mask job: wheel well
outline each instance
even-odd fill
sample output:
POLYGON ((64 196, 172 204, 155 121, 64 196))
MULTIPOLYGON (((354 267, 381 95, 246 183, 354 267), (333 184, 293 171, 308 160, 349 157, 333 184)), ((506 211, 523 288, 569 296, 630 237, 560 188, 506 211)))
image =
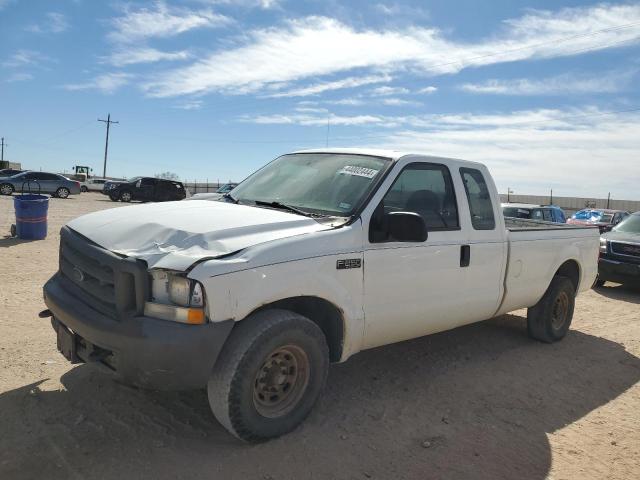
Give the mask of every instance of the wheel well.
POLYGON ((563 276, 569 278, 573 285, 576 292, 577 292, 579 286, 580 274, 580 269, 578 263, 574 260, 568 260, 560 266, 560 268, 556 271, 555 276, 563 276))
POLYGON ((338 362, 342 356, 344 337, 344 318, 341 310, 330 302, 319 297, 307 296, 300 296, 279 300, 263 306, 254 311, 259 311, 267 309, 283 309, 295 312, 306 317, 318 325, 325 335, 329 349, 329 354, 331 362, 338 362))

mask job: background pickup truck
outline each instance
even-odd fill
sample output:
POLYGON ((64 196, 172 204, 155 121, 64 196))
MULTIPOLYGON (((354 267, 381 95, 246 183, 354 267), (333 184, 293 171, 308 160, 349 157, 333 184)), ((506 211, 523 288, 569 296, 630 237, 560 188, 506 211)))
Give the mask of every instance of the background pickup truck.
POLYGON ((504 218, 495 186, 485 166, 467 161, 385 151, 348 149, 299 152, 281 156, 246 179, 221 201, 195 201, 134 206, 97 212, 73 220, 61 230, 60 269, 43 287, 47 308, 40 316, 51 316, 60 351, 73 362, 96 362, 111 368, 120 379, 136 385, 162 389, 208 388, 209 403, 216 418, 234 435, 248 441, 259 441, 289 432, 306 417, 322 391, 330 362, 342 362, 361 350, 446 330, 526 307, 529 336, 552 343, 564 337, 571 323, 576 293, 590 288, 596 276, 599 244, 598 228, 504 218))

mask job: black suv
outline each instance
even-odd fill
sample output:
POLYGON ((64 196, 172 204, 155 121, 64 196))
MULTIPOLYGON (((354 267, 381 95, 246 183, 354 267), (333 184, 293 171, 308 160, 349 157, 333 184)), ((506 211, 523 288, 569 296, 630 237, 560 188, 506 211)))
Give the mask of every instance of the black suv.
POLYGON ((130 182, 126 182, 117 184, 107 192, 112 201, 117 201, 130 202, 131 200, 150 201, 166 201, 181 200, 186 197, 186 192, 183 184, 177 181, 148 177, 142 177, 130 182))

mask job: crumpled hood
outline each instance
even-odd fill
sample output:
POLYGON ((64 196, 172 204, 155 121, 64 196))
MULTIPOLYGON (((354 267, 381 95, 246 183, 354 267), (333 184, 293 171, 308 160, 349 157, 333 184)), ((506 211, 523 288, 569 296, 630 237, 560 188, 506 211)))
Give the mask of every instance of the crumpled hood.
POLYGON ((281 211, 222 202, 200 201, 193 200, 140 205, 104 210, 79 217, 68 223, 69 227, 104 248, 116 253, 145 260, 150 268, 162 268, 185 270, 198 260, 226 255, 257 244, 332 228, 302 216, 281 211))

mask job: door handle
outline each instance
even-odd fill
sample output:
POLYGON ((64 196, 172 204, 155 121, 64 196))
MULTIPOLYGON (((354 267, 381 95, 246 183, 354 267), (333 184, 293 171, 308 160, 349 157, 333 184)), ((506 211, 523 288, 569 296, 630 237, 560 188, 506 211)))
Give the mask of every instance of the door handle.
POLYGON ((460 257, 460 267, 468 267, 470 263, 470 245, 463 245, 461 246, 460 257))

